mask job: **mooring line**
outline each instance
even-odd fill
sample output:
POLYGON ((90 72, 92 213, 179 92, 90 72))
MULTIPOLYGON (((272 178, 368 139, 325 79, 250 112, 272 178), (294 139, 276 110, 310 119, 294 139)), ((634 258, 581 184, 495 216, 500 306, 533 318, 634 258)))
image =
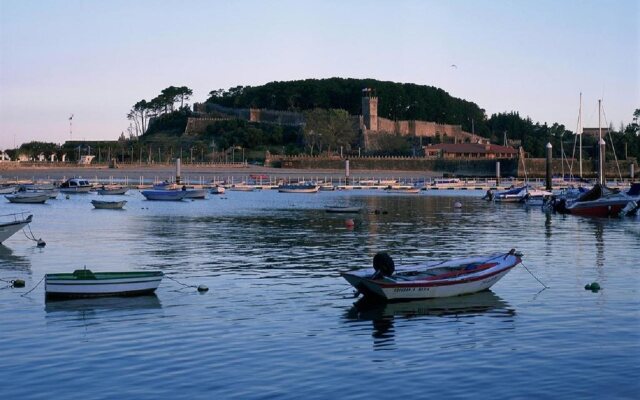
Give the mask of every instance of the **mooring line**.
POLYGON ((524 264, 524 263, 520 262, 522 263, 520 263, 527 272, 532 276, 546 289, 550 288, 546 285, 531 272, 524 264))
POLYGON ((33 288, 26 292, 22 294, 21 293, 21 297, 23 297, 27 295, 37 288, 40 284, 45 279, 46 275, 45 274, 42 278, 33 288))

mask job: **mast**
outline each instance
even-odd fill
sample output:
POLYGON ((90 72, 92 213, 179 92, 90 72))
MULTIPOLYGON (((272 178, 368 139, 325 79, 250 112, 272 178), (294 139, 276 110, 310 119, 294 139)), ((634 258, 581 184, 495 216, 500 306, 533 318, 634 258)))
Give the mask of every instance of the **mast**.
POLYGON ((599 178, 599 183, 604 187, 604 163, 605 143, 602 138, 601 119, 601 101, 599 98, 598 102, 599 108, 598 124, 599 134, 599 172, 598 170, 599 178))
POLYGON ((579 146, 579 176, 582 180, 583 177, 582 160, 582 133, 583 135, 582 128, 581 111, 582 97, 582 93, 580 93, 580 97, 579 116, 578 124, 579 146))

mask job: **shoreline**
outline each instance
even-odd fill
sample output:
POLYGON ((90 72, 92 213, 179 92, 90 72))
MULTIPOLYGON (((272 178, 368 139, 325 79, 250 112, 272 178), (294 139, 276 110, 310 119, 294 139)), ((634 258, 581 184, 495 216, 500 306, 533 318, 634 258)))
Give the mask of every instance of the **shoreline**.
MULTIPOLYGON (((117 169, 106 166, 8 166, 0 169, 0 182, 29 179, 34 180, 60 180, 73 177, 78 177, 102 179, 127 179, 131 181, 138 181, 142 178, 146 180, 156 178, 162 180, 175 177, 175 164, 155 164, 153 165, 119 165, 117 169)), ((313 178, 322 179, 326 178, 336 180, 345 178, 345 169, 303 169, 277 168, 249 165, 244 166, 218 165, 199 165, 181 164, 181 179, 200 179, 204 181, 209 181, 230 178, 236 179, 247 178, 251 175, 265 175, 272 179, 293 178, 309 179, 313 178)), ((382 170, 351 170, 349 175, 350 179, 388 179, 392 178, 409 179, 418 179, 442 177, 442 173, 430 171, 382 170)))

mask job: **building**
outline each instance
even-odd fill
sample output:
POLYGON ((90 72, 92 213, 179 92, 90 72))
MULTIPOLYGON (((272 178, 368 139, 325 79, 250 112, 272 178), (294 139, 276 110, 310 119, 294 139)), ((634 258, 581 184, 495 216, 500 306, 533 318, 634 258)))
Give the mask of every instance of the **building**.
POLYGON ((434 157, 448 159, 455 159, 459 158, 470 159, 508 159, 517 158, 518 150, 510 147, 492 144, 474 143, 441 143, 427 146, 423 148, 426 157, 434 157))
POLYGON ((384 118, 378 116, 378 98, 373 90, 369 88, 362 89, 362 113, 360 117, 360 129, 363 134, 364 147, 367 149, 372 149, 376 147, 374 142, 378 134, 395 134, 403 136, 412 136, 422 138, 438 138, 442 141, 446 141, 454 143, 488 143, 488 139, 479 136, 468 132, 463 131, 460 125, 441 124, 429 121, 411 120, 391 120, 384 118))

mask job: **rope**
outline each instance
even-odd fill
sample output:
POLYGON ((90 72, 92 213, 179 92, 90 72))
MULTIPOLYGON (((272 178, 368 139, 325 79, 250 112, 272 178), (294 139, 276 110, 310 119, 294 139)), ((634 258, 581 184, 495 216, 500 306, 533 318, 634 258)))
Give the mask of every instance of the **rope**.
MULTIPOLYGON (((615 149, 611 132, 612 130, 607 128, 608 132, 609 142, 610 140, 612 150, 616 164, 620 180, 622 180, 622 177, 615 149)), ((604 110, 604 108, 602 108, 603 115, 605 120, 605 124, 607 124, 607 119, 606 114, 604 110)))
POLYGON ((524 269, 540 283, 545 289, 550 288, 547 286, 534 275, 524 264, 524 263, 521 262, 520 264, 522 265, 524 269))
POLYGON ((176 279, 171 277, 167 275, 165 275, 165 277, 185 287, 194 288, 198 288, 198 286, 194 285, 189 285, 181 282, 176 279))
POLYGON ((37 288, 40 284, 45 279, 46 275, 42 277, 42 278, 33 288, 26 292, 20 295, 23 297, 27 295, 37 288))

